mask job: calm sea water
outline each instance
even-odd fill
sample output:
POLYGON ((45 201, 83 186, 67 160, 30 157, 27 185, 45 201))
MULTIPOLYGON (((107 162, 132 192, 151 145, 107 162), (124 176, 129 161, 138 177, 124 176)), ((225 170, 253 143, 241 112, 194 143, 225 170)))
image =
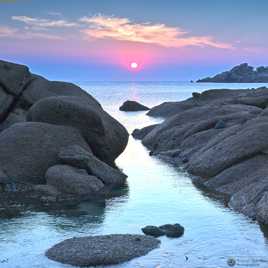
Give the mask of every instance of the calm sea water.
MULTIPOLYGON (((185 228, 185 233, 183 237, 178 239, 161 238, 161 247, 144 256, 114 267, 127 268, 131 267, 196 268, 221 268, 228 267, 227 261, 231 256, 237 260, 237 267, 268 267, 268 248, 267 231, 265 226, 261 226, 242 215, 234 212, 218 201, 212 199, 204 193, 193 186, 187 174, 181 170, 148 155, 147 149, 139 142, 130 137, 128 146, 124 153, 118 158, 117 163, 128 176, 128 188, 117 196, 108 200, 104 203, 84 203, 75 210, 71 210, 48 212, 26 212, 23 216, 10 220, 0 220, 0 268, 58 268, 71 267, 48 260, 44 255, 44 251, 59 241, 76 236, 82 236, 98 234, 123 233, 141 233, 140 228, 146 225, 158 225, 168 223, 181 223, 185 228)), ((134 129, 158 122, 158 120, 146 116, 144 112, 126 113, 118 111, 120 104, 127 99, 135 99, 149 106, 155 105, 165 101, 181 100, 191 96, 192 91, 200 92, 209 88, 249 88, 262 86, 267 84, 199 84, 167 82, 159 83, 148 82, 140 83, 83 83, 79 82, 80 85, 98 99, 106 110, 119 120, 130 132, 134 129)))

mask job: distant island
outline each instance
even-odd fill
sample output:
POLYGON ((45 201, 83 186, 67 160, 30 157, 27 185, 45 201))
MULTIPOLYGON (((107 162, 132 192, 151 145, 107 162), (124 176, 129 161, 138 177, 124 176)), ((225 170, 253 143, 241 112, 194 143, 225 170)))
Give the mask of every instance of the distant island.
POLYGON ((249 63, 244 63, 234 67, 229 71, 226 71, 216 75, 212 77, 209 77, 197 80, 197 82, 207 82, 226 83, 264 83, 268 82, 268 67, 266 67, 262 66, 255 68, 247 64, 249 63))

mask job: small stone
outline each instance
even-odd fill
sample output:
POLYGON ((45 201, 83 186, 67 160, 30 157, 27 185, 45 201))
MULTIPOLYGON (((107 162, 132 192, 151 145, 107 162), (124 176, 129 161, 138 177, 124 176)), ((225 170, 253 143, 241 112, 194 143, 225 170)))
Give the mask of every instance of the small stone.
POLYGON ((164 232, 167 237, 178 238, 176 237, 181 237, 184 233, 184 227, 179 224, 166 224, 159 227, 163 232, 164 232))
POLYGON ((155 226, 147 226, 143 228, 142 227, 142 231, 145 235, 149 235, 155 237, 163 236, 165 234, 159 227, 155 226))
POLYGON ((229 258, 227 262, 227 263, 230 267, 234 267, 236 264, 236 262, 234 258, 229 258))
POLYGON ((182 163, 188 163, 189 161, 190 160, 186 157, 183 157, 182 159, 182 163))

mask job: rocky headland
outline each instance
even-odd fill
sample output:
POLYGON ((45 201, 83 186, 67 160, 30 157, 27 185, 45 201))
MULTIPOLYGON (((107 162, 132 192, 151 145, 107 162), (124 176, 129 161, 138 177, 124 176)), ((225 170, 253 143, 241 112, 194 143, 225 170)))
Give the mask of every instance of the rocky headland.
POLYGON ((161 124, 149 126, 141 130, 135 130, 134 137, 141 139, 143 144, 150 149, 150 153, 187 170, 192 177, 194 183, 203 189, 216 194, 226 200, 230 207, 252 218, 268 224, 268 88, 263 87, 258 89, 224 90, 209 90, 202 93, 193 93, 191 98, 178 102, 166 102, 150 109, 148 115, 165 119, 161 124))
POLYGON ((226 83, 264 83, 268 82, 268 67, 264 67, 262 66, 258 67, 255 69, 254 67, 250 66, 246 63, 244 63, 239 65, 232 68, 231 70, 223 72, 212 77, 202 78, 204 79, 197 80, 197 82, 207 82, 226 83))
POLYGON ((0 176, 0 208, 10 208, 10 202, 30 201, 37 200, 43 203, 59 204, 67 200, 88 200, 103 197, 113 188, 124 185, 127 177, 116 166, 114 161, 124 150, 128 141, 128 134, 125 128, 117 121, 104 111, 100 104, 93 97, 77 86, 71 83, 55 81, 50 81, 36 74, 32 74, 26 66, 3 61, 0 61, 0 176))

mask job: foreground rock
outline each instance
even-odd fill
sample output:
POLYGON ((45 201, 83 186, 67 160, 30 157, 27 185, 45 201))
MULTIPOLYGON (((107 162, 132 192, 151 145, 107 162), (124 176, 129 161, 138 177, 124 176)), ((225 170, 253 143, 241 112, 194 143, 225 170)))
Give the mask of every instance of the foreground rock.
POLYGON ((268 82, 268 67, 264 67, 262 66, 255 69, 253 68, 255 67, 250 66, 246 63, 243 63, 243 64, 236 66, 229 71, 226 71, 222 73, 218 74, 213 77, 210 77, 198 80, 197 82, 210 82, 229 83, 264 83, 268 82))
POLYGON ((150 126, 135 132, 146 134, 135 137, 142 139, 142 143, 151 150, 151 155, 155 155, 178 166, 182 166, 193 175, 194 182, 203 188, 221 194, 228 203, 230 207, 264 223, 268 223, 268 185, 267 181, 268 175, 268 111, 268 88, 259 88, 258 89, 230 90, 209 90, 202 93, 194 93, 192 98, 181 102, 164 103, 155 107, 150 110, 150 115, 165 117, 165 121, 157 126, 150 126))
POLYGON ((160 241, 152 237, 140 235, 105 235, 103 236, 93 236, 77 238, 68 239, 54 246, 46 252, 46 256, 52 260, 66 264, 83 267, 87 266, 106 265, 118 264, 132 259, 138 257, 145 255, 152 250, 158 247, 160 241))
POLYGON ((56 81, 50 81, 38 75, 32 74, 26 66, 0 61, 0 183, 1 197, 8 200, 17 193, 18 199, 28 200, 36 198, 56 203, 66 199, 72 200, 91 199, 99 194, 105 187, 106 190, 123 185, 127 176, 117 168, 114 161, 124 150, 128 141, 128 134, 125 128, 117 121, 104 111, 100 104, 89 94, 74 84, 56 81))
POLYGON ((122 106, 119 109, 122 111, 130 112, 133 111, 146 111, 150 109, 149 107, 148 109, 148 107, 141 104, 135 101, 131 101, 129 100, 125 102, 124 102, 122 106))

